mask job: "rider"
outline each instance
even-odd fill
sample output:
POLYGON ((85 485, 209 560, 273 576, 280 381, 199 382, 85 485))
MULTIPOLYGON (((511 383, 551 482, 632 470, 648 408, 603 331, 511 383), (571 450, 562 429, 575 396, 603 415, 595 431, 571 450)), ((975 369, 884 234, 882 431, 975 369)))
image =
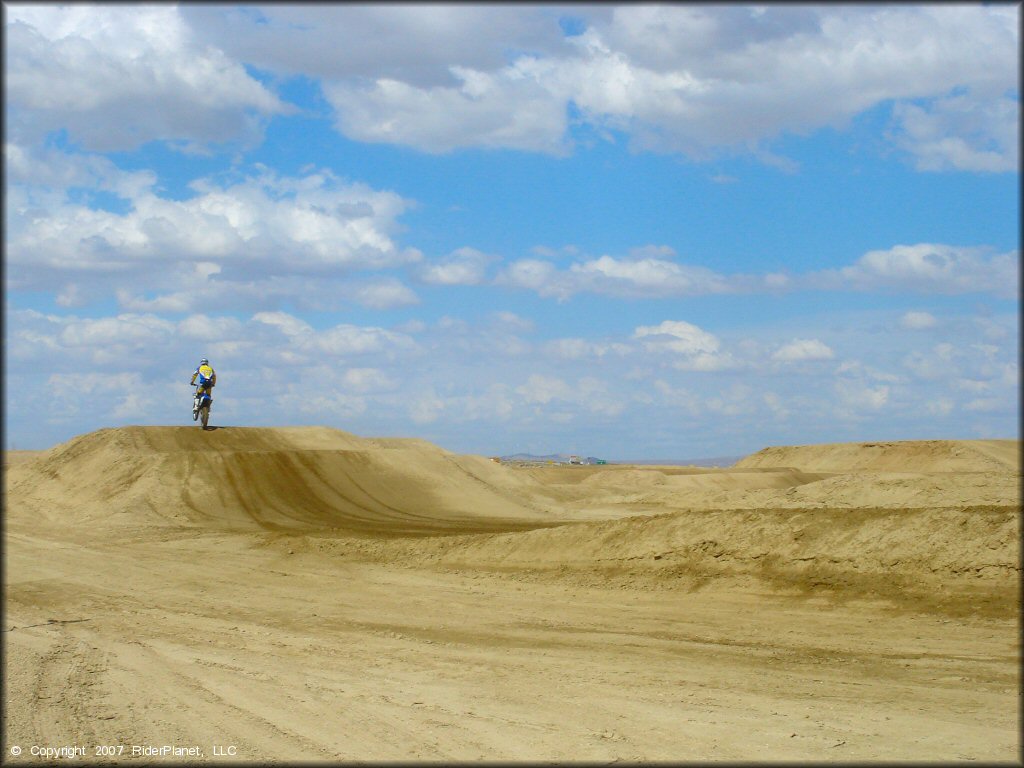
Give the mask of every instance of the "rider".
MULTIPOLYGON (((195 384, 198 377, 199 383, 196 394, 201 395, 204 393, 211 392, 216 383, 216 374, 214 370, 210 365, 208 359, 204 357, 200 361, 199 365, 194 372, 190 383, 195 384)), ((199 398, 197 397, 195 406, 193 410, 195 415, 198 411, 199 398)), ((211 395, 211 405, 212 403, 212 393, 211 395)))

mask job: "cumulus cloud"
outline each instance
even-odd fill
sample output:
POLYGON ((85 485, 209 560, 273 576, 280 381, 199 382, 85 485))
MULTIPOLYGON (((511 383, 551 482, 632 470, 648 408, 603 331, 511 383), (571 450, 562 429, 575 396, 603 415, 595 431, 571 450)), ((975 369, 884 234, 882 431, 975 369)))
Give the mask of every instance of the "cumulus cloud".
POLYGON ((782 346, 772 354, 772 359, 784 362, 819 361, 834 358, 834 351, 818 339, 795 339, 782 346))
MULTIPOLYGON (((744 429, 757 441, 783 441, 780 430, 801 433, 836 416, 856 422, 870 434, 916 414, 943 428, 957 428, 966 414, 998 435, 1001 424, 1013 423, 1019 385, 1015 337, 983 340, 971 318, 945 317, 942 341, 921 349, 921 333, 888 323, 882 336, 865 322, 833 330, 848 348, 862 349, 864 360, 845 360, 833 368, 782 364, 771 355, 790 346, 794 359, 823 353, 810 332, 798 338, 771 326, 760 328, 756 343, 675 319, 610 332, 600 340, 571 337, 549 339, 544 321, 490 310, 475 318, 387 327, 323 321, 276 309, 237 316, 212 311, 175 320, 142 311, 80 317, 16 309, 9 311, 5 341, 10 389, 33 399, 31 407, 72 434, 131 419, 177 423, 188 418, 188 378, 200 354, 210 357, 224 378, 220 404, 223 423, 323 423, 366 434, 407 434, 412 422, 415 433, 454 448, 474 423, 482 434, 532 434, 561 438, 544 453, 584 434, 577 425, 602 425, 602 439, 613 446, 641 427, 668 444, 681 427, 709 435, 743 417, 744 429), (758 373, 765 385, 696 373, 728 366, 758 373), (114 376, 128 375, 134 397, 95 399, 114 376)), ((483 437, 479 451, 503 449, 483 437)))
POLYGON ((634 329, 633 338, 641 341, 645 349, 658 355, 667 355, 671 365, 679 370, 705 372, 724 370, 736 367, 737 363, 731 352, 720 350, 720 341, 716 336, 688 322, 667 320, 656 326, 641 326, 634 329))
POLYGON ((468 247, 463 247, 453 252, 443 259, 431 262, 424 261, 416 272, 419 279, 428 284, 439 285, 479 285, 485 282, 487 267, 499 258, 468 247))
POLYGON ((785 276, 772 273, 761 275, 723 275, 703 266, 682 264, 675 260, 675 251, 667 246, 646 246, 633 250, 625 257, 603 256, 577 260, 564 269, 547 260, 530 258, 513 261, 498 274, 495 282, 500 285, 536 291, 538 295, 564 301, 578 293, 589 293, 620 298, 663 298, 763 291, 774 292, 788 288, 791 281, 785 276))
POLYGON ((918 171, 944 171, 955 170, 989 172, 1012 172, 1019 169, 1020 121, 1020 104, 1017 98, 1004 97, 993 99, 980 98, 972 94, 962 94, 936 100, 923 106, 912 103, 900 103, 895 106, 893 116, 894 127, 889 131, 892 141, 911 155, 918 171))
POLYGON ((566 48, 556 9, 512 5, 362 4, 350 5, 285 4, 232 7, 188 3, 179 11, 200 40, 262 69, 291 75, 302 74, 326 80, 389 78, 422 87, 448 85, 455 81, 449 69, 453 65, 489 70, 498 69, 508 62, 510 50, 552 54, 566 48))
POLYGON ((869 386, 859 382, 842 380, 835 383, 835 389, 841 401, 845 406, 853 411, 872 410, 877 410, 886 406, 889 402, 891 388, 887 385, 869 386))
POLYGON ((553 263, 539 259, 520 259, 509 264, 495 279, 495 284, 532 290, 542 297, 554 297, 564 301, 575 291, 553 263))
POLYGON ((581 7, 572 14, 583 23, 582 33, 564 38, 558 30, 558 9, 502 9, 509 32, 504 46, 495 38, 496 21, 471 9, 423 9, 414 23, 384 12, 266 9, 261 20, 235 21, 232 30, 211 11, 190 10, 190 14, 216 17, 203 28, 223 48, 280 71, 318 73, 342 133, 359 140, 400 143, 433 153, 461 147, 501 147, 562 154, 569 150, 573 125, 590 126, 600 135, 626 134, 635 148, 707 158, 722 150, 750 152, 768 162, 787 164, 764 146, 782 133, 806 134, 827 126, 844 128, 853 117, 880 105, 895 104, 890 140, 925 169, 1013 171, 1017 162, 1014 118, 1018 39, 1018 8, 941 6, 849 7, 769 7, 668 5, 581 7), (370 39, 389 55, 374 57, 368 49, 370 39), (448 42, 443 48, 426 39, 426 30, 448 42), (303 25, 288 24, 287 15, 303 14, 303 25))
POLYGON ((116 345, 127 345, 160 343, 166 340, 175 330, 175 324, 160 317, 125 314, 115 317, 99 318, 95 319, 85 318, 64 327, 59 336, 61 344, 68 347, 87 347, 110 348, 116 345))
POLYGON ((66 129, 70 137, 87 149, 105 151, 133 149, 153 139, 207 143, 243 139, 251 141, 259 135, 261 118, 290 111, 275 95, 247 73, 243 65, 214 47, 200 44, 174 5, 135 6, 16 4, 5 7, 5 77, 9 131, 20 140, 41 137, 51 130, 66 129))
POLYGON ((634 331, 633 337, 639 339, 648 339, 645 343, 648 348, 662 348, 686 355, 694 355, 702 353, 713 354, 718 352, 719 346, 719 340, 713 335, 692 324, 682 321, 675 321, 667 320, 656 326, 638 326, 634 331))
POLYGON ((805 282, 809 287, 862 290, 897 290, 951 294, 990 292, 1005 298, 1017 296, 1020 271, 1019 256, 1016 252, 989 255, 989 249, 928 243, 912 245, 897 245, 889 249, 870 251, 850 266, 809 275, 805 282))
POLYGON ((86 149, 129 149, 156 139, 191 152, 211 142, 258 141, 265 119, 292 110, 246 67, 270 74, 268 83, 301 75, 319 82, 339 131, 356 140, 404 144, 431 153, 466 147, 509 148, 560 155, 571 151, 577 127, 610 139, 625 133, 634 148, 706 158, 721 152, 747 152, 772 164, 793 164, 766 148, 775 137, 847 125, 856 116, 881 105, 893 105, 889 140, 924 170, 973 170, 1011 172, 1017 168, 1018 8, 995 6, 732 6, 644 5, 557 7, 389 6, 56 6, 16 4, 7 8, 7 86, 10 134, 23 141, 62 128, 86 149), (559 24, 571 14, 582 33, 566 36, 559 24))
POLYGON ((555 377, 536 374, 529 376, 526 382, 515 389, 516 393, 522 396, 525 402, 533 404, 547 404, 554 400, 575 400, 577 396, 572 387, 562 379, 555 377))
POLYGON ((977 398, 970 401, 964 405, 964 410, 972 412, 993 413, 1004 412, 1009 413, 1012 407, 1004 398, 977 398))
POLYGON ((382 278, 377 280, 353 286, 349 291, 356 302, 363 306, 375 309, 388 309, 419 304, 419 299, 412 290, 395 278, 382 278))
POLYGON ((536 323, 530 319, 509 311, 502 310, 492 313, 491 318, 494 325, 500 328, 512 331, 531 331, 536 327, 536 323))
MULTIPOLYGON (((108 376, 127 370, 167 380, 171 368, 191 366, 202 354, 231 368, 286 365, 304 368, 333 364, 345 364, 370 357, 379 363, 413 359, 420 353, 417 343, 406 334, 385 328, 342 323, 317 330, 304 320, 284 312, 259 312, 246 319, 222 315, 208 316, 194 315, 175 322, 152 314, 125 313, 97 318, 47 315, 31 310, 19 310, 11 314, 6 346, 10 361, 63 374, 94 372, 96 367, 109 368, 108 376)), ((353 379, 346 382, 357 388, 371 382, 369 368, 360 381, 353 379)), ((383 372, 375 383, 382 386, 385 380, 383 372)))
POLYGON ((920 330, 935 327, 937 323, 937 319, 928 312, 918 311, 908 311, 901 316, 900 321, 900 325, 904 328, 912 330, 920 330))
MULTIPOLYGON (((306 322, 287 313, 278 311, 257 313, 252 318, 253 322, 277 329, 281 335, 275 344, 280 345, 286 341, 285 349, 293 356, 300 355, 309 361, 321 355, 340 357, 374 354, 393 355, 398 352, 413 350, 416 346, 415 342, 405 334, 377 327, 358 326, 350 324, 340 324, 321 330, 315 330, 306 322)), ((268 337, 268 341, 273 342, 273 337, 268 337)))
POLYGON ((620 260, 606 255, 592 260, 571 265, 570 277, 577 290, 614 295, 649 297, 691 295, 722 292, 726 290, 726 282, 721 276, 706 268, 684 265, 658 258, 647 258, 620 260))
POLYGON ((327 82, 323 87, 325 95, 336 111, 339 132, 359 141, 404 144, 431 153, 448 152, 458 147, 509 148, 561 155, 567 152, 565 137, 568 121, 564 104, 553 98, 519 65, 494 75, 453 66, 450 72, 461 81, 458 86, 435 86, 420 88, 392 79, 378 79, 371 85, 327 82))
POLYGON ((565 360, 601 359, 607 355, 619 357, 627 355, 631 352, 630 346, 620 342, 603 342, 593 341, 581 338, 562 338, 552 340, 546 343, 543 348, 548 355, 565 360))
MULTIPOLYGON (((625 298, 665 298, 721 294, 776 293, 810 289, 869 291, 883 290, 943 294, 990 293, 1002 298, 1015 298, 1019 290, 1020 265, 1018 252, 996 253, 984 246, 958 246, 935 243, 920 243, 867 252, 851 265, 835 269, 792 275, 776 273, 750 274, 724 274, 702 266, 678 263, 671 248, 647 246, 622 257, 606 255, 579 259, 564 268, 546 259, 526 258, 513 261, 499 272, 494 282, 499 285, 535 291, 540 296, 564 301, 579 293, 625 298)), ((922 314, 907 313, 902 322, 928 322, 922 314)))
POLYGON ((388 391, 394 389, 398 386, 397 382, 380 369, 374 368, 351 368, 346 370, 342 378, 347 387, 358 392, 388 391))
MULTIPOLYGON (((61 290, 61 302, 69 307, 116 294, 124 307, 142 311, 186 312, 227 305, 249 308, 290 299, 306 307, 333 307, 344 301, 374 308, 404 307, 419 301, 410 289, 392 276, 350 281, 351 273, 415 264, 423 257, 416 249, 400 247, 392 237, 409 202, 393 193, 342 180, 328 171, 314 171, 298 177, 282 177, 265 170, 228 180, 201 179, 192 183, 192 196, 180 201, 159 195, 147 174, 118 174, 107 163, 74 157, 71 173, 123 195, 123 210, 110 210, 78 200, 73 189, 62 190, 28 182, 11 186, 8 197, 8 281, 15 290, 61 290)), ((43 168, 54 165, 51 157, 43 168)))

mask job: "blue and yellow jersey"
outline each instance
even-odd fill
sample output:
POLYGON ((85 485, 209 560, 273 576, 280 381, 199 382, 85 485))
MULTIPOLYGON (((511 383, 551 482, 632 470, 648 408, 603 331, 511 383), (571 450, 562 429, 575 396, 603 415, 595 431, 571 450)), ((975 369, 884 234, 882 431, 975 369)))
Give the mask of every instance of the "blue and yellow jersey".
POLYGON ((200 378, 200 386, 208 386, 213 387, 216 383, 216 374, 210 365, 200 365, 194 372, 191 383, 195 383, 197 378, 200 378))

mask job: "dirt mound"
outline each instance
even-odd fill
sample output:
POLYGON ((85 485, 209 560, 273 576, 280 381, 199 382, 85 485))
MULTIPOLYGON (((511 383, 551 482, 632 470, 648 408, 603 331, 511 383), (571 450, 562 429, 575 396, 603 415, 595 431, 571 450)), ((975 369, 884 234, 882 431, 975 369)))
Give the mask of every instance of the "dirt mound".
POLYGON ((531 479, 480 457, 455 455, 422 440, 363 438, 337 430, 319 427, 249 428, 124 427, 85 434, 10 468, 6 487, 19 512, 31 508, 31 514, 65 524, 102 522, 201 525, 229 528, 345 529, 381 535, 509 530, 535 527, 551 520, 538 485, 531 479))
POLYGON ((31 450, 12 450, 3 452, 3 464, 5 468, 11 466, 23 463, 37 458, 41 451, 31 450))
POLYGON ((937 509, 933 508, 832 510, 782 509, 694 510, 605 521, 584 521, 541 530, 378 544, 376 558, 524 574, 576 574, 578 578, 669 587, 698 587, 716 580, 752 580, 771 591, 833 591, 851 597, 890 600, 898 604, 943 605, 958 611, 1011 615, 1019 605, 1019 509, 1009 505, 937 509))
POLYGON ((773 468, 767 469, 755 468, 746 470, 706 469, 685 471, 655 470, 608 471, 595 474, 582 481, 582 485, 592 488, 604 488, 620 490, 643 490, 656 486, 682 493, 698 490, 728 490, 774 488, 788 488, 818 481, 830 475, 821 473, 809 473, 787 468, 773 468))
POLYGON ((789 467, 812 472, 843 472, 855 470, 909 472, 1021 472, 1020 440, 928 440, 924 441, 903 441, 768 447, 737 462, 734 468, 789 467))

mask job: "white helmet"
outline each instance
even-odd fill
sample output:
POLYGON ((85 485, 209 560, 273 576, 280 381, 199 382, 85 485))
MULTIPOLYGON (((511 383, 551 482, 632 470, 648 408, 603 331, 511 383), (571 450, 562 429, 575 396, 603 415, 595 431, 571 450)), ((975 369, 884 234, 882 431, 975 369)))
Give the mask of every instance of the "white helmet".
POLYGON ((209 364, 209 360, 205 357, 200 360, 200 365, 207 365, 209 364))

